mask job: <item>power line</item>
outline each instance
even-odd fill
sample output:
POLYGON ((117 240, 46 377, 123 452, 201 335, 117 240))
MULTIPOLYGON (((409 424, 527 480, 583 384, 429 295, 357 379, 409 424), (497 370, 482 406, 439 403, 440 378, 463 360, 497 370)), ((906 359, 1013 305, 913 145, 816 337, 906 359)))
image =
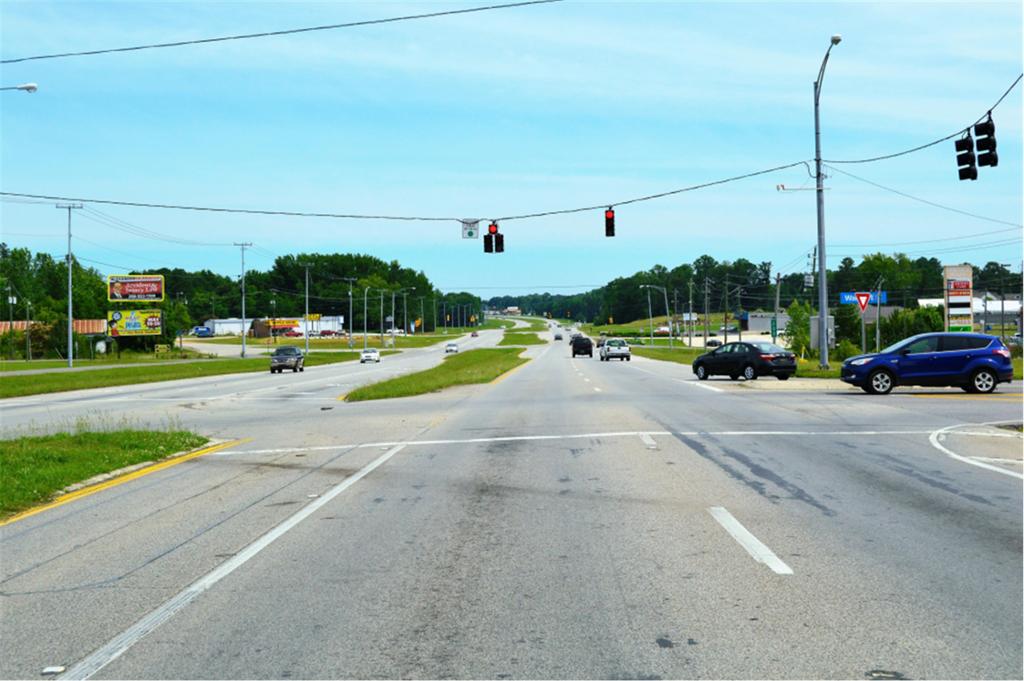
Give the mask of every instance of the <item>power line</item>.
POLYGON ((84 56, 186 46, 247 39, 261 38, 365 26, 480 12, 559 2, 563 0, 528 0, 520 2, 476 7, 386 18, 300 28, 181 41, 83 51, 38 55, 0 60, 0 64, 8 64, 39 60, 84 56))
POLYGON ((941 204, 925 199, 920 198, 866 179, 845 171, 826 165, 829 169, 875 187, 912 200, 941 209, 978 219, 999 224, 1003 224, 1018 228, 1024 228, 1022 224, 1007 221, 988 217, 941 204))
POLYGON ((1000 234, 1008 232, 1016 232, 1021 230, 1014 228, 998 230, 970 234, 962 236, 911 241, 864 244, 834 244, 833 247, 840 248, 873 248, 881 246, 895 246, 925 244, 968 239, 996 234, 1000 234))
POLYGON ((951 134, 941 138, 913 148, 898 152, 881 156, 863 159, 849 160, 833 160, 823 159, 824 163, 856 164, 873 162, 890 159, 919 151, 952 139, 962 134, 976 124, 980 122, 984 119, 996 108, 1024 77, 1024 74, 1020 74, 1016 79, 996 102, 989 108, 987 112, 977 119, 974 123, 951 134))

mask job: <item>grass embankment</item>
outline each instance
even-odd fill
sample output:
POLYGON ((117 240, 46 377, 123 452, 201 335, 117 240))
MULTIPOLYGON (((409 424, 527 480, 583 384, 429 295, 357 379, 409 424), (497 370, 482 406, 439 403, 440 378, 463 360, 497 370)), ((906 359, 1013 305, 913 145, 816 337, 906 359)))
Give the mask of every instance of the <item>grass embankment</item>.
MULTIPOLYGON (((228 374, 269 371, 269 358, 260 358, 205 360, 201 362, 156 366, 147 366, 79 372, 59 372, 31 375, 4 377, 0 382, 0 398, 18 397, 37 394, 194 378, 228 374)), ((356 352, 334 353, 311 353, 306 358, 306 366, 312 366, 357 360, 360 354, 356 352)))
POLYGON ((179 431, 116 430, 105 432, 83 432, 23 437, 0 441, 0 517, 6 517, 47 500, 70 485, 131 465, 165 458, 176 453, 196 448, 206 443, 206 438, 189 432, 179 431))
POLYGON ((631 344, 630 347, 632 354, 652 359, 664 361, 668 361, 685 364, 691 364, 693 359, 704 353, 703 349, 679 348, 672 349, 664 348, 652 348, 638 347, 631 344))
POLYGON ((548 342, 540 338, 536 333, 524 332, 517 332, 507 331, 505 332, 502 339, 498 344, 500 346, 520 346, 545 344, 548 342))
MULTIPOLYGON (((125 352, 119 357, 115 354, 108 354, 94 359, 80 358, 74 358, 74 366, 97 366, 119 364, 158 364, 166 361, 188 359, 208 359, 210 355, 189 350, 175 350, 171 352, 158 354, 150 353, 125 352)), ((66 367, 68 361, 61 359, 48 359, 27 361, 22 359, 16 360, 6 360, 0 359, 0 372, 59 368, 66 367)))
POLYGON ((357 389, 348 394, 345 399, 350 402, 410 396, 434 392, 458 385, 486 383, 529 360, 519 357, 523 350, 514 348, 495 349, 478 349, 446 357, 439 366, 423 371, 398 377, 357 389))

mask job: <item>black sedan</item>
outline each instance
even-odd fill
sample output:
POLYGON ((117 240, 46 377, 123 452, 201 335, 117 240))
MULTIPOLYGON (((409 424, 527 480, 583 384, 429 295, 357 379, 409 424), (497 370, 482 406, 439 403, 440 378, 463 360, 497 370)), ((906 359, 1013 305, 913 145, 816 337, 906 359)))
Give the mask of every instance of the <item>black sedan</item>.
POLYGON ((692 364, 693 373, 701 380, 705 380, 712 375, 727 375, 734 381, 741 376, 748 380, 753 380, 761 376, 775 375, 779 380, 786 380, 796 372, 796 360, 794 354, 775 344, 764 342, 738 342, 726 344, 696 358, 692 364))

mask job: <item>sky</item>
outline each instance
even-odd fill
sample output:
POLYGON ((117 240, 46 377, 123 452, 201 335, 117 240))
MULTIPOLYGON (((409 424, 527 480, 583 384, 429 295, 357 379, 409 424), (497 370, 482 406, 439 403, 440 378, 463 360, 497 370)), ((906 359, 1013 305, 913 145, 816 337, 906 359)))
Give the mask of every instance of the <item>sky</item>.
MULTIPOLYGON (((822 157, 834 161, 871 158, 912 148, 960 131, 984 115, 1022 72, 1022 3, 824 2, 567 2, 358 27, 182 47, 3 64, 0 85, 38 82, 38 92, 0 91, 0 191, 151 203, 307 212, 484 219, 608 204, 814 159, 813 83, 832 34, 843 35, 829 59, 821 93, 822 157)), ((305 252, 359 252, 421 270, 442 290, 468 290, 483 296, 537 292, 574 293, 658 264, 671 268, 707 253, 720 260, 770 261, 778 273, 805 272, 817 235, 813 167, 800 164, 782 171, 617 208, 615 238, 604 237, 603 210, 500 222, 506 253, 485 255, 480 239, 463 239, 458 221, 350 220, 157 210, 90 203, 72 215, 75 254, 106 275, 162 266, 240 274, 239 242, 252 242, 247 267, 268 270, 275 256, 305 252), (174 237, 180 244, 144 237, 126 225, 174 237)), ((1021 88, 1019 83, 993 112, 1000 164, 980 168, 977 182, 959 182, 952 140, 894 159, 826 168, 825 219, 828 265, 869 252, 903 252, 953 263, 998 261, 1022 268, 1021 88)), ((315 26, 479 6, 486 2, 67 2, 1 0, 0 59, 315 26)), ((61 255, 66 252, 67 213, 50 202, 3 201, 0 205, 0 236, 8 245, 61 255)))

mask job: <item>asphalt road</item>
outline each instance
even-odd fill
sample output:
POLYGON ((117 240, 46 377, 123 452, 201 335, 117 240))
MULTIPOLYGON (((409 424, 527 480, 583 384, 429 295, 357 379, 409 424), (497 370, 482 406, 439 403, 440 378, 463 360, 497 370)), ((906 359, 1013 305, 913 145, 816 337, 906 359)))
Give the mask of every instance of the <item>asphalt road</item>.
MULTIPOLYGON (((44 429, 79 418, 172 421, 219 439, 245 439, 234 446, 0 527, 0 676, 37 678, 48 665, 64 666, 69 677, 141 678, 792 678, 1022 678, 1022 494, 1020 434, 983 424, 1022 419, 1019 383, 982 397, 955 391, 898 391, 880 398, 845 389, 775 389, 725 381, 696 382, 684 366, 634 358, 630 363, 570 358, 566 342, 529 348, 532 361, 494 383, 399 400, 347 404, 336 398, 359 384, 436 364, 442 348, 408 352, 375 365, 327 365, 291 375, 245 375, 2 401, 5 433, 31 426, 44 429)), ((486 332, 466 344, 493 345, 500 333, 486 332)))

